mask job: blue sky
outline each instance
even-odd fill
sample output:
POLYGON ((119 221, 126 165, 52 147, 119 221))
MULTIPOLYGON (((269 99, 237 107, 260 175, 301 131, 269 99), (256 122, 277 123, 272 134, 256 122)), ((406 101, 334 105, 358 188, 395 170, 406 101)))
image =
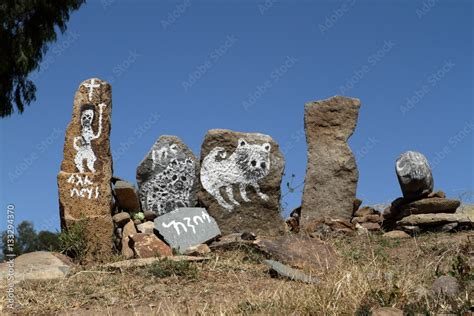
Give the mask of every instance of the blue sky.
MULTIPOLYGON (((425 154, 432 165, 436 188, 442 189, 451 197, 461 196, 472 202, 474 189, 473 150, 474 119, 473 108, 473 5, 471 1, 454 0, 396 1, 300 1, 278 0, 256 1, 185 1, 105 0, 91 1, 71 16, 67 32, 51 45, 38 71, 30 75, 38 87, 37 99, 23 114, 0 120, 1 159, 1 205, 14 204, 17 224, 23 219, 33 220, 37 229, 59 229, 58 200, 56 177, 61 163, 65 128, 70 121, 74 93, 81 81, 95 76, 108 81, 113 85, 113 109, 111 138, 115 175, 135 182, 135 168, 158 137, 167 134, 180 136, 197 155, 207 129, 218 128, 269 134, 281 145, 286 158, 286 176, 283 183, 283 194, 288 191, 285 184, 294 173, 293 187, 303 182, 306 165, 306 146, 303 128, 303 109, 306 102, 341 95, 359 98, 362 103, 357 129, 349 142, 357 158, 360 175, 357 195, 367 204, 388 202, 401 195, 394 169, 394 160, 403 151, 416 150, 425 154)), ((288 210, 300 204, 300 186, 295 192, 285 195, 284 202, 288 210)))

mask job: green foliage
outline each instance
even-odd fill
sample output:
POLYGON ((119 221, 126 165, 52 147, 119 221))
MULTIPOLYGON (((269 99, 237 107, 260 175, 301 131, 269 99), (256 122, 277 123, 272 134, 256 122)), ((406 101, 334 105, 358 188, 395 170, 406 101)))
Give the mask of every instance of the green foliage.
POLYGON ((191 263, 187 261, 173 261, 165 258, 165 259, 155 262, 149 266, 147 271, 149 274, 159 278, 164 278, 169 277, 173 275, 184 277, 191 279, 197 279, 198 275, 198 270, 196 266, 191 263))
POLYGON ((63 34, 66 29, 66 23, 69 19, 71 12, 78 9, 86 0, 2 0, 0 4, 0 100, 0 117, 10 116, 14 110, 14 102, 19 113, 24 112, 24 106, 35 100, 36 87, 32 81, 27 78, 28 74, 38 68, 41 61, 48 49, 47 44, 56 40, 56 32, 58 28, 63 34))
POLYGON ((59 238, 58 234, 48 231, 40 231, 37 236, 37 241, 38 239, 37 246, 38 250, 51 251, 60 251, 59 238))
POLYGON ((65 254, 79 262, 83 260, 87 249, 86 234, 86 230, 83 221, 78 221, 73 224, 66 230, 63 230, 59 235, 59 247, 61 252, 65 254))

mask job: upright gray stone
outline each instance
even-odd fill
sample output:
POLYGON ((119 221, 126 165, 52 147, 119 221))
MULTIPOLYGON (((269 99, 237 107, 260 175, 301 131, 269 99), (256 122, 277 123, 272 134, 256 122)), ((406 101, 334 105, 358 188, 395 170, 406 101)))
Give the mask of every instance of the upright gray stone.
POLYGON ((396 161, 396 170, 397 176, 403 195, 407 199, 420 199, 425 197, 433 191, 434 184, 431 169, 425 156, 419 152, 407 151, 399 156, 399 157, 396 161))
POLYGON ((217 129, 208 131, 201 148, 201 166, 200 177, 202 189, 199 195, 199 201, 217 221, 223 233, 227 234, 235 232, 252 232, 265 235, 275 235, 284 232, 284 223, 280 213, 281 182, 284 169, 284 159, 278 145, 270 136, 257 133, 244 133, 227 130, 217 129))
POLYGON ((199 186, 199 165, 192 151, 176 136, 161 136, 156 142, 140 164, 137 169, 137 181, 139 188, 140 200, 143 212, 152 211, 158 215, 162 215, 168 213, 181 207, 192 207, 196 206, 197 197, 196 196, 199 186))
POLYGON ((158 217, 154 220, 156 230, 170 246, 173 249, 177 249, 180 253, 184 253, 188 248, 211 240, 221 234, 215 219, 209 215, 205 209, 201 208, 180 208, 178 209, 158 217))
POLYGON ((343 219, 350 219, 353 211, 353 204, 356 197, 356 191, 358 179, 358 172, 355 158, 347 142, 349 138, 354 132, 357 122, 360 105, 360 100, 341 96, 336 96, 329 99, 307 103, 305 107, 305 128, 308 151, 307 169, 302 200, 302 226, 307 225, 310 220, 325 217, 343 219))

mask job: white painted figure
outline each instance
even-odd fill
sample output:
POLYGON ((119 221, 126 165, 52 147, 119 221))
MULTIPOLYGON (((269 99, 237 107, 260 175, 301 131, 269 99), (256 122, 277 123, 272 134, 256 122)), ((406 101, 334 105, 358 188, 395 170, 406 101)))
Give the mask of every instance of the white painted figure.
POLYGON ((94 164, 97 159, 92 149, 91 141, 96 139, 101 136, 102 128, 102 123, 103 109, 107 105, 104 103, 99 104, 99 105, 99 124, 97 134, 94 134, 93 130, 92 125, 94 118, 94 106, 90 104, 86 104, 81 107, 81 136, 74 137, 73 143, 73 147, 77 152, 74 161, 77 168, 80 173, 85 173, 84 162, 85 159, 87 167, 91 172, 95 172, 94 164))
POLYGON ((201 182, 205 190, 211 194, 218 202, 221 206, 230 211, 236 206, 241 204, 233 198, 233 185, 239 185, 240 196, 244 202, 251 202, 247 196, 246 187, 251 185, 262 200, 268 200, 268 196, 260 191, 258 182, 269 174, 270 168, 270 154, 271 146, 268 142, 261 145, 255 144, 249 144, 243 139, 239 139, 237 149, 226 159, 226 153, 223 147, 216 147, 205 157, 202 163, 201 174, 201 182), (224 187, 231 205, 222 196, 219 189, 224 187))
POLYGON ((95 79, 91 79, 90 83, 86 83, 82 84, 88 89, 88 98, 90 103, 92 100, 93 92, 94 88, 96 88, 100 87, 100 83, 96 84, 95 81, 95 79))

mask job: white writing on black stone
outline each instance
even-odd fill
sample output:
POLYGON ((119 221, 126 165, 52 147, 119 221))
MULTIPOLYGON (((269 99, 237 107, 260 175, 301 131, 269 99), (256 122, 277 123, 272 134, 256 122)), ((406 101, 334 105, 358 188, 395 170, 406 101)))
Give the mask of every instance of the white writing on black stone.
POLYGON ((183 231, 187 233, 188 232, 188 228, 191 228, 194 234, 196 234, 196 231, 195 226, 199 225, 199 222, 204 224, 204 220, 207 220, 209 224, 211 221, 210 216, 203 211, 201 215, 202 216, 197 215, 192 218, 188 217, 184 217, 183 220, 185 221, 186 225, 179 221, 174 220, 168 223, 162 223, 163 228, 169 228, 173 226, 178 236, 181 234, 180 227, 181 227, 183 231))
POLYGON ((95 172, 94 164, 97 159, 92 149, 91 141, 96 139, 100 137, 102 130, 102 124, 103 108, 107 106, 104 102, 99 105, 99 125, 98 130, 96 135, 93 131, 92 125, 94 118, 94 106, 90 104, 86 104, 81 107, 81 118, 80 116, 81 124, 81 136, 74 137, 73 143, 73 147, 77 152, 74 161, 77 168, 80 173, 85 173, 84 164, 85 159, 87 167, 91 172, 95 172))
POLYGON ((233 192, 233 185, 238 184, 241 198, 246 202, 251 202, 247 195, 246 188, 248 185, 252 186, 260 198, 264 200, 268 200, 268 196, 260 191, 258 181, 269 175, 270 165, 270 154, 271 146, 268 142, 261 145, 255 144, 249 144, 243 139, 239 139, 237 149, 226 159, 226 151, 221 147, 216 147, 204 158, 201 170, 201 182, 205 190, 211 194, 218 202, 221 206, 230 211, 236 206, 240 206, 240 203, 234 199, 233 192), (229 204, 221 195, 220 190, 223 186, 225 188, 228 198, 232 204, 229 204))

